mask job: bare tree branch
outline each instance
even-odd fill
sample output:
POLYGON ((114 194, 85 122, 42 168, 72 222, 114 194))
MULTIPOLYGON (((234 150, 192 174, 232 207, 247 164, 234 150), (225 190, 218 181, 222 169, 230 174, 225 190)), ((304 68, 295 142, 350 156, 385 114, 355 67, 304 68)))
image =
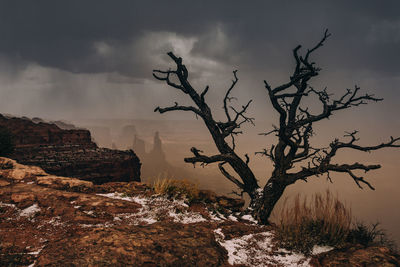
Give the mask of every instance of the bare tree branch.
POLYGON ((246 158, 246 162, 237 155, 234 150, 236 146, 234 136, 242 132, 238 130, 244 122, 254 123, 254 119, 245 115, 251 101, 238 110, 227 104, 234 98, 230 96, 233 89, 238 82, 237 71, 233 71, 234 78, 231 85, 228 89, 223 100, 224 105, 223 108, 228 121, 222 122, 215 122, 211 109, 207 104, 205 100, 205 96, 209 90, 209 85, 200 94, 193 88, 188 79, 188 71, 181 58, 176 56, 171 51, 167 54, 176 63, 176 69, 167 71, 153 70, 153 76, 158 80, 164 81, 171 87, 181 90, 184 94, 188 95, 195 105, 193 106, 180 106, 176 102, 174 106, 162 108, 158 107, 154 111, 161 113, 172 111, 193 111, 197 116, 201 117, 210 133, 220 154, 209 156, 204 155, 201 151, 193 147, 191 151, 195 156, 185 158, 183 161, 194 164, 199 163, 203 166, 211 163, 222 162, 220 169, 224 176, 236 184, 251 196, 254 195, 258 187, 257 180, 248 165, 248 158, 246 158), (241 179, 241 182, 228 173, 222 165, 228 163, 241 179), (225 139, 229 136, 233 139, 230 146, 225 139), (171 80, 172 76, 176 77, 179 83, 171 80), (233 111, 233 117, 229 113, 233 111))
POLYGON ((153 70, 153 77, 154 77, 158 80, 162 81, 166 81, 169 86, 182 90, 184 90, 184 88, 180 85, 176 84, 170 80, 170 74, 176 74, 176 72, 174 71, 169 71, 153 70), (157 73, 164 74, 166 75, 163 77, 158 75, 157 73))
POLYGON ((160 108, 162 107, 156 107, 154 111, 155 112, 159 112, 160 114, 171 111, 180 111, 178 110, 185 111, 191 111, 195 113, 200 116, 202 116, 202 114, 200 110, 194 107, 190 106, 181 106, 176 102, 175 101, 175 105, 170 107, 160 108))
POLYGON ((201 96, 201 99, 204 104, 205 98, 204 100, 206 93, 207 95, 208 89, 209 91, 209 86, 206 86, 206 87, 203 92, 202 92, 200 96, 201 96))
POLYGON ((237 83, 238 81, 237 74, 237 70, 234 70, 233 72, 234 78, 230 87, 227 91, 224 98, 223 102, 223 106, 226 116, 229 122, 231 119, 228 108, 227 102, 230 102, 233 98, 229 96, 231 92, 237 83))
POLYGON ((245 188, 244 184, 243 184, 238 180, 226 171, 226 169, 222 166, 227 162, 222 162, 218 164, 219 169, 224 176, 229 180, 233 182, 235 184, 240 188, 242 189, 245 188))
POLYGON ((323 110, 320 114, 316 115, 312 115, 308 113, 308 117, 295 123, 299 125, 303 125, 314 122, 319 121, 323 119, 328 118, 332 115, 332 112, 357 106, 364 104, 366 104, 370 101, 378 102, 384 100, 381 98, 377 98, 372 95, 367 94, 360 96, 357 94, 361 87, 355 86, 354 90, 347 89, 347 91, 339 100, 335 100, 332 104, 329 104, 329 97, 325 91, 317 91, 313 89, 310 91, 318 95, 319 99, 323 106, 323 110))
POLYGON ((189 157, 184 159, 185 162, 194 164, 196 163, 207 164, 224 161, 228 161, 232 158, 228 155, 226 154, 221 154, 210 156, 208 156, 200 154, 202 151, 192 146, 191 151, 194 155, 194 157, 189 157))

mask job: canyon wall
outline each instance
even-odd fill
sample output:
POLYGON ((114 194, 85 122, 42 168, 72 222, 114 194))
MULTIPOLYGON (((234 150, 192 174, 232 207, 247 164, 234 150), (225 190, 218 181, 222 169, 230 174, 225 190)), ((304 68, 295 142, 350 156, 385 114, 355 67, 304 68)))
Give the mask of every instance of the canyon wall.
POLYGON ((140 181, 140 170, 141 164, 138 157, 132 150, 126 151, 122 151, 103 148, 99 148, 91 139, 91 135, 88 130, 80 129, 64 130, 53 124, 42 122, 36 123, 27 118, 6 117, 0 114, 0 126, 5 128, 12 134, 15 145, 15 150, 10 157, 22 164, 39 166, 49 173, 62 176, 76 177, 85 180, 91 181, 97 184, 101 184, 106 182, 125 181, 140 181))

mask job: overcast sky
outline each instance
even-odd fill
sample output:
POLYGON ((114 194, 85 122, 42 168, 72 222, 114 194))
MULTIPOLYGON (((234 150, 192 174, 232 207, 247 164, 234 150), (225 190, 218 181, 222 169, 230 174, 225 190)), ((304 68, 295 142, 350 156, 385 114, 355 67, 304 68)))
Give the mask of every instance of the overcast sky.
MULTIPOLYGON (((100 1, 52 1, 11 1, 0 0, 0 112, 21 115, 66 119, 81 117, 86 118, 162 118, 152 112, 157 104, 167 105, 176 100, 185 102, 184 98, 172 89, 154 80, 151 75, 152 69, 172 67, 165 53, 171 51, 182 57, 189 68, 191 80, 199 90, 210 84, 209 102, 219 108, 222 95, 230 83, 232 70, 238 69, 240 82, 234 93, 244 101, 250 98, 256 99, 252 112, 257 116, 271 111, 265 95, 263 78, 274 85, 287 81, 293 67, 292 48, 301 43, 305 49, 317 43, 327 27, 332 34, 325 46, 316 52, 313 59, 324 69, 315 82, 315 86, 327 86, 330 91, 338 94, 354 84, 361 85, 366 92, 372 92, 386 98, 386 103, 364 109, 365 114, 374 115, 378 119, 398 110, 400 73, 400 1, 395 1, 194 1, 100 1)), ((399 119, 394 119, 399 126, 399 119)))

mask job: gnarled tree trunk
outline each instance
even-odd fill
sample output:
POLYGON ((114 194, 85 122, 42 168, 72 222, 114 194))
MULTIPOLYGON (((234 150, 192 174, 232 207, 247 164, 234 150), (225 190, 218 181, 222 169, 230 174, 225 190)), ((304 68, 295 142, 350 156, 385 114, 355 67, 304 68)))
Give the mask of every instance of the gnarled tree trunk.
POLYGON ((267 224, 270 216, 275 206, 278 201, 282 196, 287 186, 287 184, 281 179, 275 177, 271 177, 263 189, 259 188, 256 193, 251 199, 250 204, 248 209, 250 214, 259 222, 263 224, 267 224))

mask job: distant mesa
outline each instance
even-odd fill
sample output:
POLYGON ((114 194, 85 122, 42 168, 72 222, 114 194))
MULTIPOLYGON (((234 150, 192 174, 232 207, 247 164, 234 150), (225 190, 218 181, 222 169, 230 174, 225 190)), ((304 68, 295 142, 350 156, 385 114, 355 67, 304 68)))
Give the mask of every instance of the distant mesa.
POLYGON ((135 135, 134 139, 133 148, 144 162, 151 162, 153 166, 154 165, 160 166, 161 165, 168 165, 164 151, 163 152, 162 142, 160 138, 159 133, 160 132, 156 131, 154 136, 153 143, 153 148, 147 153, 145 149, 145 141, 141 139, 136 135, 135 135))
POLYGON ((142 157, 144 156, 146 152, 145 147, 145 141, 141 139, 135 134, 134 139, 133 148, 140 157, 142 157))
MULTIPOLYGON (((36 117, 34 117, 33 119, 32 117, 31 121, 37 124, 40 123, 45 123, 54 124, 58 126, 60 128, 65 130, 78 129, 80 129, 76 127, 76 126, 70 123, 63 121, 59 120, 55 121, 50 121, 48 122, 40 118, 36 117)), ((29 118, 24 117, 24 119, 30 120, 29 118)))
POLYGON ((121 132, 116 141, 116 147, 121 148, 126 147, 126 144, 131 144, 132 140, 132 137, 136 135, 137 133, 136 127, 133 125, 127 125, 122 128, 121 132))
POLYGON ((127 181, 140 181, 140 174, 141 164, 138 157, 132 150, 126 151, 115 150, 104 148, 100 148, 92 141, 91 134, 88 130, 82 129, 77 129, 74 125, 60 121, 56 121, 48 123, 39 118, 30 119, 25 117, 21 118, 0 115, 0 127, 6 128, 12 134, 15 145, 15 151, 10 157, 22 164, 39 166, 49 173, 61 176, 76 177, 85 180, 91 181, 97 184, 101 184, 106 182, 127 181))
POLYGON ((172 155, 170 153, 167 157, 164 151, 163 144, 158 131, 156 131, 153 138, 153 144, 151 149, 147 153, 145 146, 146 142, 135 134, 133 145, 133 149, 137 154, 140 158, 142 163, 142 176, 147 179, 154 180, 160 178, 168 178, 181 179, 190 177, 194 176, 192 175, 182 168, 172 165, 168 161, 168 157, 172 155))

